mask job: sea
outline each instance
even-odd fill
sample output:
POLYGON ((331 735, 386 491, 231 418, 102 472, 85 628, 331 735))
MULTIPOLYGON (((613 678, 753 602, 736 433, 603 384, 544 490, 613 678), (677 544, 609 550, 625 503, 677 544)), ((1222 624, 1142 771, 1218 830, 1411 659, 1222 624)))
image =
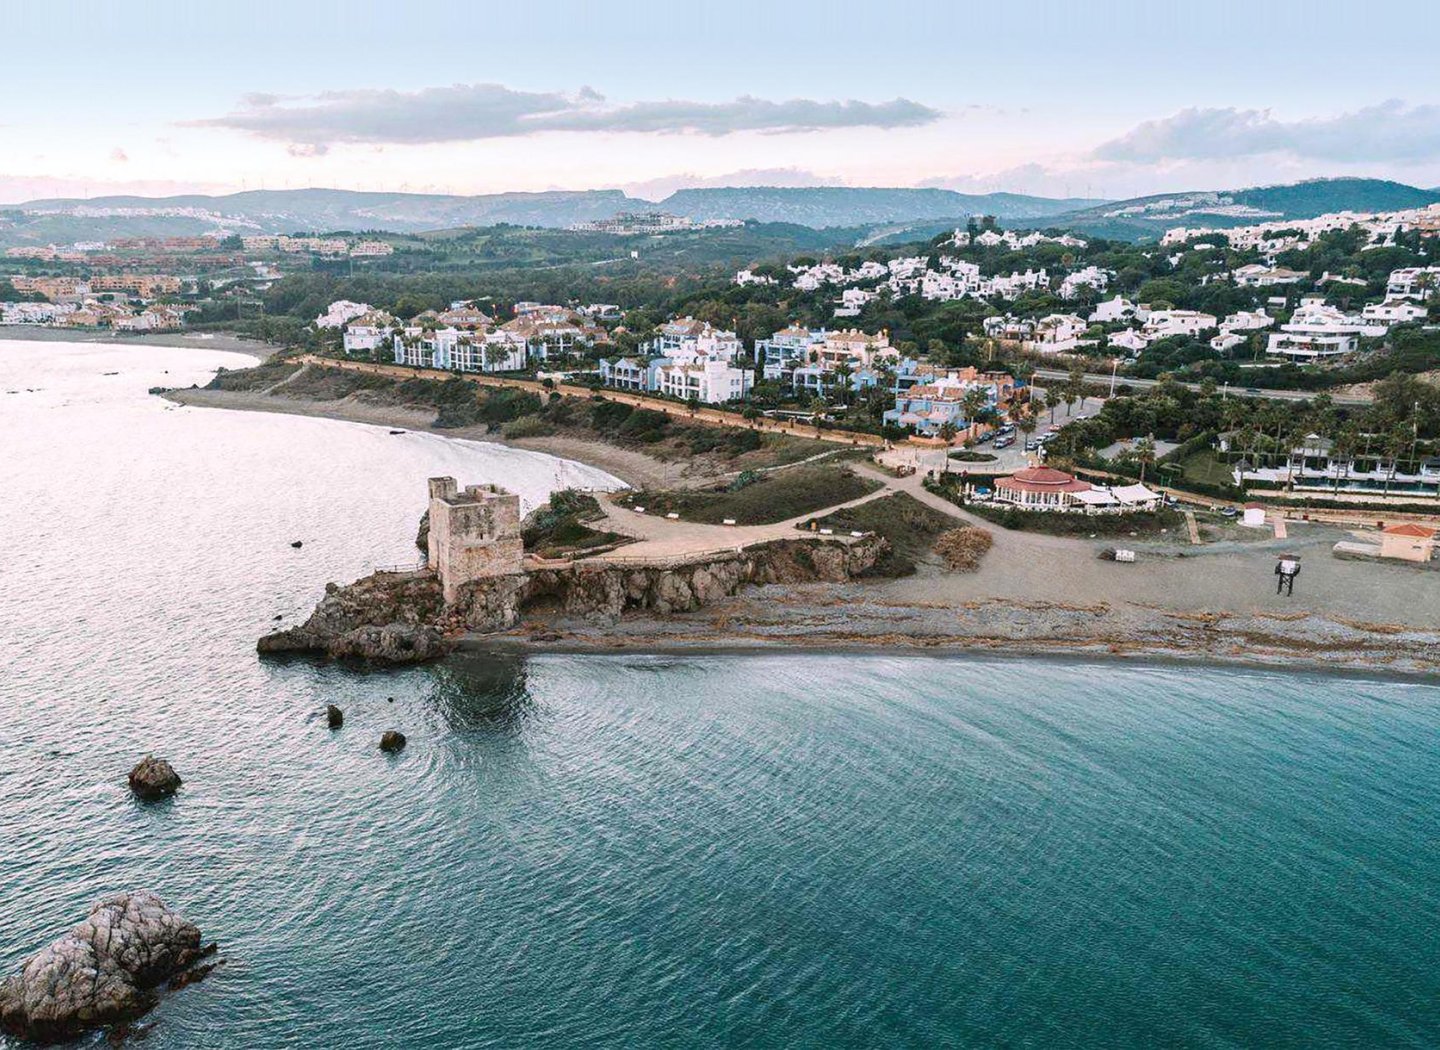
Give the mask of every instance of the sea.
POLYGON ((331 420, 172 406, 148 388, 196 384, 246 359, 212 350, 4 341, 0 353, 0 973, 9 973, 109 893, 149 887, 220 943, 223 963, 207 980, 161 999, 146 1048, 589 1047, 1422 1047, 1440 1045, 1440 688, 1425 681, 1124 662, 822 653, 547 655, 467 653, 430 666, 369 672, 322 661, 257 657, 257 636, 303 618, 328 583, 411 561, 428 476, 503 483, 534 507, 554 487, 617 485, 600 471, 533 453, 331 420), (142 805, 127 794, 125 773, 147 752, 168 757, 185 781, 171 801, 142 805), (398 756, 378 751, 379 734, 394 727, 409 738, 398 756), (344 728, 330 732, 322 714, 329 702, 344 709, 344 728))

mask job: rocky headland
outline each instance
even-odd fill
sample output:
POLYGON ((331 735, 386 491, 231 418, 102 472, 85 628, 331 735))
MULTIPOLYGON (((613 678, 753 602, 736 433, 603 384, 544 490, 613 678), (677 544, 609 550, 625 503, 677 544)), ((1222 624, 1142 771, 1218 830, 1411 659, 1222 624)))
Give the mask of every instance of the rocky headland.
POLYGON ((440 581, 433 572, 376 573, 343 587, 332 584, 309 618, 300 626, 264 636, 256 646, 261 653, 303 652, 389 663, 417 662, 443 656, 459 636, 492 634, 517 627, 527 615, 560 615, 598 625, 615 624, 627 611, 640 610, 660 616, 691 612, 728 598, 749 585, 819 582, 842 583, 863 575, 888 550, 884 538, 872 536, 849 543, 803 539, 774 541, 681 564, 634 565, 594 560, 488 577, 464 584, 454 602, 445 603, 440 581))
POLYGON ((174 988, 194 981, 214 967, 194 965, 214 952, 216 946, 202 947, 200 929, 174 912, 156 894, 143 890, 120 894, 96 903, 85 921, 26 961, 18 972, 0 984, 0 1028, 18 1037, 44 1044, 71 1039, 98 1028, 126 1023, 147 1012, 156 1002, 156 989, 168 982, 174 988))

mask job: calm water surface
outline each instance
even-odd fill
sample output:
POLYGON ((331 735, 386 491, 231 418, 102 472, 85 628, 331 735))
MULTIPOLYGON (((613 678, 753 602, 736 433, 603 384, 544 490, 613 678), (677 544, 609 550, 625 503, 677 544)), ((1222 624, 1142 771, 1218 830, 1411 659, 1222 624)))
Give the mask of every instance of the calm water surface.
POLYGON ((201 382, 232 354, 0 342, 0 967, 7 972, 110 891, 151 886, 222 942, 227 963, 208 981, 165 1000, 150 1047, 795 1046, 1435 1046, 1440 1036, 1440 689, 1424 684, 1188 668, 820 655, 466 657, 428 668, 365 675, 308 661, 260 662, 255 636, 308 610, 324 583, 409 559, 427 475, 503 482, 537 502, 554 485, 607 483, 605 475, 546 457, 330 421, 167 407, 145 388, 201 382), (143 807, 127 797, 123 773, 149 749, 173 758, 186 782, 174 801, 143 807), (402 756, 381 756, 374 743, 392 725, 411 738, 402 756), (345 729, 330 734, 317 713, 327 701, 345 708, 345 729))

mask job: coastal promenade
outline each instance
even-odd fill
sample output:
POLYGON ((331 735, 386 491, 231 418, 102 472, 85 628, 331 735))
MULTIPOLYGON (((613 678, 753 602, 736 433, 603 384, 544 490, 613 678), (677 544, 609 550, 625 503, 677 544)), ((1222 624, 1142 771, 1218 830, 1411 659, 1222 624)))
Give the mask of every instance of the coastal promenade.
POLYGON ((598 398, 666 414, 672 418, 828 442, 844 446, 882 448, 887 443, 879 435, 829 430, 766 418, 746 419, 741 413, 706 407, 692 408, 684 404, 608 388, 598 389, 578 385, 558 383, 551 388, 536 380, 480 373, 455 373, 441 370, 343 360, 308 354, 295 359, 306 364, 401 379, 420 378, 443 380, 461 378, 485 387, 520 389, 545 397, 554 392, 577 398, 598 398))

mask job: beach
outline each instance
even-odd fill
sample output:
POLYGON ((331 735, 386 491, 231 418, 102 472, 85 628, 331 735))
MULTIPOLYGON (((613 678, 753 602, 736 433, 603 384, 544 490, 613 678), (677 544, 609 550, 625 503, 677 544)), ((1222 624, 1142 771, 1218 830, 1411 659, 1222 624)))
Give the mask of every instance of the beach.
MULTIPOLYGON (((1341 526, 1291 521, 1289 538, 1277 541, 1263 531, 1240 539, 1191 547, 1182 538, 1120 541, 1138 552, 1134 565, 1103 560, 1099 554, 1119 542, 1003 530, 966 514, 912 485, 912 495, 994 533, 995 545, 975 573, 949 573, 934 558, 921 561, 914 575, 902 578, 750 589, 725 602, 684 615, 659 617, 632 612, 617 626, 548 617, 504 635, 474 639, 482 647, 497 641, 565 651, 767 649, 871 649, 926 652, 1080 653, 1129 657, 1162 657, 1299 668, 1378 669, 1427 674, 1440 673, 1440 573, 1407 566, 1336 560, 1329 548, 1351 534, 1341 526), (1275 595, 1273 568, 1280 553, 1300 553, 1304 566, 1293 597, 1275 595)), ((327 417, 418 430, 469 440, 498 441, 484 427, 434 431, 431 412, 371 404, 350 397, 339 402, 304 401, 260 394, 199 389, 166 395, 180 404, 327 417)), ((597 441, 548 437, 500 442, 597 466, 633 485, 673 486, 697 481, 676 464, 597 441)))
POLYGON ((106 330, 83 330, 25 325, 0 325, 0 341, 7 340, 38 342, 93 343, 125 346, 140 346, 190 348, 241 353, 263 361, 282 347, 224 332, 167 331, 128 335, 106 330))

